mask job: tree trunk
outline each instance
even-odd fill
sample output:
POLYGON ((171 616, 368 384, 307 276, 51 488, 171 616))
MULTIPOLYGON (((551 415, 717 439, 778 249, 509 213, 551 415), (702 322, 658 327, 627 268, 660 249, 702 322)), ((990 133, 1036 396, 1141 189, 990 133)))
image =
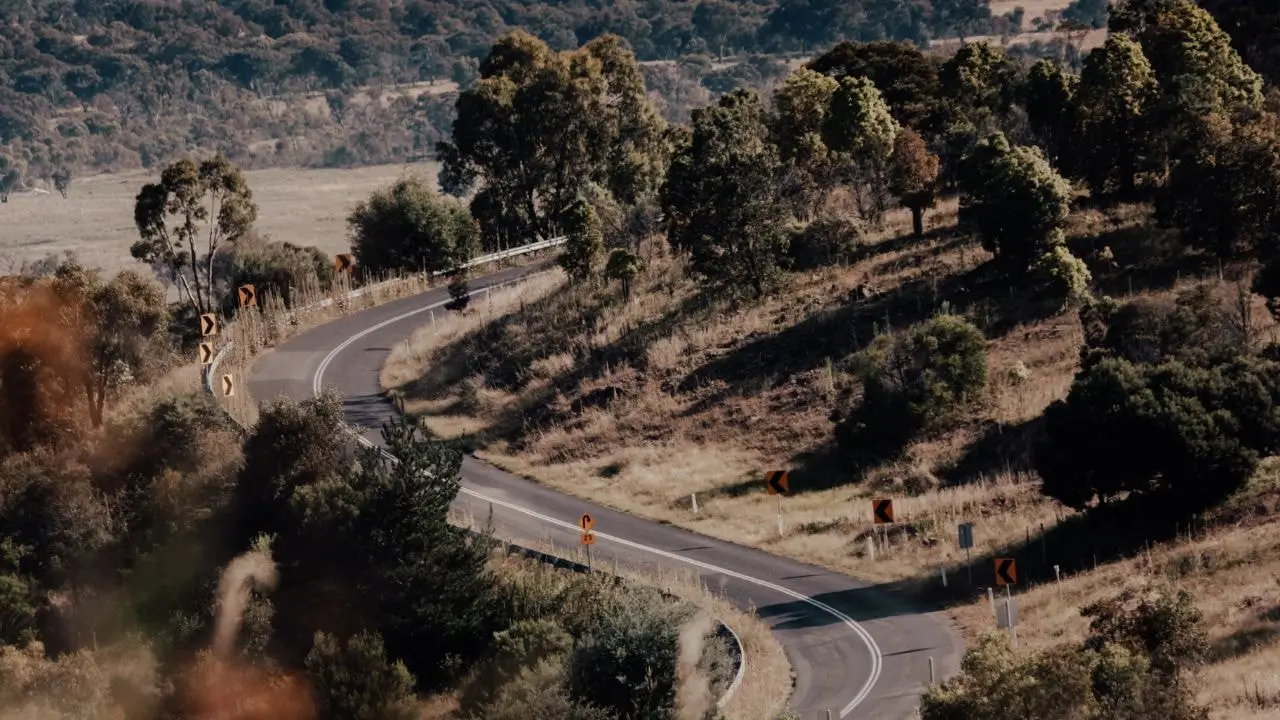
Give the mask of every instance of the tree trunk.
POLYGON ((920 207, 911 207, 913 227, 913 233, 915 238, 922 238, 924 234, 923 221, 924 210, 920 207))
MULTIPOLYGON (((194 240, 194 232, 189 232, 187 236, 189 255, 188 261, 193 273, 192 281, 194 288, 193 303, 198 315, 206 312, 204 294, 200 280, 200 262, 194 240)), ((191 228, 194 224, 192 217, 189 213, 186 218, 186 227, 191 228)))
POLYGON ((95 430, 102 426, 103 394, 96 386, 95 378, 93 376, 85 377, 84 385, 88 409, 91 425, 95 430))

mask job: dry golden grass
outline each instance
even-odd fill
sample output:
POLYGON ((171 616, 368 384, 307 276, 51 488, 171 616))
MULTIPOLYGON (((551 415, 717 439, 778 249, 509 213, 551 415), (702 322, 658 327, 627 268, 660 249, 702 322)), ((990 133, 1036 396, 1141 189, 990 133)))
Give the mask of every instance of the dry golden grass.
MULTIPOLYGON (((365 105, 372 102, 375 92, 382 106, 387 106, 400 97, 417 98, 423 95, 442 95, 458 91, 458 84, 451 80, 436 80, 438 81, 410 83, 391 85, 380 88, 364 88, 354 93, 346 99, 353 105, 365 105)), ((286 97, 276 97, 264 101, 275 113, 283 112, 301 102, 308 111, 328 116, 331 111, 323 91, 318 91, 286 97)))
POLYGON ((1000 16, 1012 12, 1019 7, 1024 8, 1024 27, 1029 27, 1033 19, 1044 16, 1047 12, 1064 9, 1069 5, 1071 0, 991 0, 990 9, 993 16, 1000 16))
POLYGON ((458 700, 455 693, 450 692, 445 694, 438 694, 419 700, 415 709, 417 720, 454 720, 458 707, 458 700))
MULTIPOLYGON (((479 457, 515 473, 624 511, 884 582, 937 573, 940 565, 956 567, 963 559, 954 528, 961 521, 974 522, 977 558, 1051 528, 1071 512, 1039 493, 1038 479, 1026 471, 1026 430, 1050 402, 1066 396, 1077 368, 1083 332, 1073 311, 1016 317, 1018 299, 967 298, 989 253, 955 231, 955 201, 944 204, 927 219, 933 234, 922 242, 906 239, 910 217, 896 212, 869 241, 873 248, 856 264, 794 276, 786 289, 758 303, 704 307, 690 304, 697 290, 678 262, 654 250, 630 303, 622 303, 617 291, 546 284, 495 296, 491 315, 449 316, 393 349, 381 381, 428 428, 441 437, 476 436, 479 457), (830 483, 831 463, 820 461, 833 442, 829 412, 856 383, 840 363, 856 343, 830 342, 831 334, 851 333, 848 315, 850 291, 863 285, 902 299, 864 320, 899 327, 926 316, 953 295, 965 303, 963 312, 988 331, 988 390, 979 407, 955 430, 915 441, 900 460, 878 469, 861 484, 830 483), (778 534, 778 501, 763 492, 763 474, 788 467, 803 490, 783 500, 783 530, 778 534), (873 536, 872 499, 893 496, 899 524, 885 548, 873 536), (994 437, 1002 444, 997 459, 971 456, 974 447, 994 437), (967 484, 944 485, 937 479, 965 463, 967 484), (823 360, 805 347, 813 341, 834 349, 823 360), (706 372, 720 364, 727 373, 706 372)), ((1071 236, 1087 236, 1145 223, 1146 212, 1126 209, 1107 218, 1084 212, 1072 220, 1071 236)), ((1165 294, 1199 280, 1188 276, 1165 294)))
MULTIPOLYGON (((158 180, 158 169, 75 178, 67 201, 55 194, 14 194, 0 212, 4 232, 0 234, 0 274, 15 270, 24 262, 36 261, 51 253, 76 252, 84 264, 111 272, 139 264, 129 256, 129 247, 139 237, 133 218, 134 199, 144 184, 158 180)), ((351 208, 376 190, 410 171, 434 179, 437 167, 433 162, 411 165, 392 165, 340 170, 306 170, 286 167, 245 172, 260 211, 256 228, 271 239, 306 246, 313 245, 330 254, 349 251, 345 219, 351 208)))
POLYGON ((538 277, 502 290, 477 297, 463 312, 442 312, 408 338, 392 350, 401 361, 388 363, 381 372, 381 380, 385 387, 399 387, 416 380, 420 373, 415 369, 429 358, 422 351, 455 341, 465 333, 474 331, 493 320, 495 316, 506 315, 524 303, 534 302, 562 286, 567 278, 562 271, 556 269, 538 277))
MULTIPOLYGON (((995 45, 1008 46, 1025 45, 1036 41, 1047 43, 1057 39, 1065 39, 1064 34, 1056 31, 1044 31, 1040 32, 1026 32, 1009 36, 1007 40, 999 36, 987 35, 966 36, 965 42, 981 42, 995 45)), ((1107 29, 1089 30, 1080 42, 1081 53, 1086 53, 1103 45, 1107 38, 1107 29)), ((960 38, 943 38, 931 42, 930 52, 946 55, 953 54, 960 45, 960 38)))
MULTIPOLYGON (((1198 699, 1213 710, 1214 720, 1236 720, 1280 716, 1280 551, 1280 524, 1264 519, 1152 546, 1148 554, 1100 566, 1097 570, 1063 578, 1062 582, 1032 586, 1019 593, 1019 643, 1022 650, 1048 647, 1061 642, 1079 642, 1085 635, 1088 623, 1078 612, 1082 606, 1154 580, 1169 579, 1193 593, 1202 612, 1210 643, 1209 663, 1198 673, 1198 699)), ((995 624, 985 597, 949 613, 965 636, 972 637, 995 624)), ((1280 463, 1274 459, 1265 464, 1251 486, 1237 502, 1250 503, 1273 497, 1280 489, 1280 463)))
MULTIPOLYGON (((393 349, 381 380, 428 429, 440 436, 476 435, 483 442, 476 455, 507 469, 618 509, 878 580, 903 579, 961 559, 954 535, 955 521, 975 521, 980 554, 1055 522, 1064 510, 1040 497, 1034 478, 996 468, 975 483, 907 496, 902 481, 915 475, 936 486, 930 473, 959 457, 987 423, 1015 424, 1036 416, 1050 402, 1065 395, 1076 367, 1081 333, 1072 314, 1022 324, 989 342, 990 396, 981 417, 955 432, 917 442, 901 461, 876 473, 868 483, 807 490, 784 500, 783 535, 777 533, 777 501, 763 492, 762 473, 799 462, 796 458, 829 446, 833 427, 827 416, 838 392, 855 382, 838 368, 841 356, 785 379, 765 369, 731 388, 720 378, 679 388, 694 371, 756 340, 786 331, 809 319, 835 316, 859 284, 885 291, 911 283, 928 289, 971 270, 990 257, 983 249, 951 232, 958 206, 950 201, 929 217, 929 227, 942 230, 928 241, 903 242, 910 216, 895 212, 871 242, 881 251, 852 266, 818 271, 797 277, 788 289, 758 304, 690 311, 666 326, 661 322, 697 292, 677 261, 654 254, 631 302, 592 303, 603 293, 546 282, 494 297, 492 313, 503 320, 511 344, 542 342, 528 357, 529 382, 518 392, 487 385, 485 377, 466 369, 467 348, 487 322, 483 315, 445 317, 393 349), (891 546, 868 553, 872 497, 895 495, 898 516, 915 526, 918 538, 891 537, 891 546), (625 345, 641 328, 657 328, 631 360, 584 371, 580 363, 595 349, 625 345), (555 418, 526 433, 512 431, 538 412, 555 418), (1014 382, 1008 370, 1019 361, 1030 371, 1024 382, 1014 382), (594 325, 581 329, 580 307, 591 307, 594 325), (573 405, 610 394, 612 401, 573 405), (698 514, 692 513, 692 493, 697 493, 698 514)), ((926 289, 921 307, 907 306, 926 315, 934 300, 926 289)))

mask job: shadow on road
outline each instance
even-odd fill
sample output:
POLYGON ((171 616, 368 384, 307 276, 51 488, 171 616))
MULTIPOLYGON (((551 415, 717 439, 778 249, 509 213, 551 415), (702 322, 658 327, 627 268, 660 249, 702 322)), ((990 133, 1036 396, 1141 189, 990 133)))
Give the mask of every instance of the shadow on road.
MULTIPOLYGON (((944 609, 948 604, 937 600, 922 600, 909 596, 900 585, 883 584, 869 587, 815 594, 810 598, 842 612, 856 622, 868 622, 876 620, 929 612, 944 609)), ((789 630, 815 628, 838 624, 844 621, 830 613, 805 601, 797 600, 759 606, 755 612, 777 630, 789 630)))
POLYGON ((342 399, 343 415, 346 423, 351 426, 367 430, 378 431, 394 412, 394 406, 388 398, 380 394, 376 395, 344 396, 342 399))

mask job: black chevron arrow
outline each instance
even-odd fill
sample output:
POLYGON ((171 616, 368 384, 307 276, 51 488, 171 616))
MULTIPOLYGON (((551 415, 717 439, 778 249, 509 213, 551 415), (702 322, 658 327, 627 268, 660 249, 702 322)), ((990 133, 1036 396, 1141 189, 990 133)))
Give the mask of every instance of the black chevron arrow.
POLYGON ((996 561, 996 572, 997 578, 1002 585, 1011 584, 1016 584, 1016 561, 1012 558, 998 558, 996 561))

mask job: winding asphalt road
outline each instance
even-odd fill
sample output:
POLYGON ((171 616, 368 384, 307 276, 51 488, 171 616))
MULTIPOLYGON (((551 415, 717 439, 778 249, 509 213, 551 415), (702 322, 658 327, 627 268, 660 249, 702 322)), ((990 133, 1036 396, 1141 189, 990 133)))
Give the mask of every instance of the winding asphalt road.
MULTIPOLYGON (((483 523, 491 509, 497 534, 505 540, 535 544, 550 542, 558 549, 577 552, 579 516, 586 511, 595 517, 594 563, 692 571, 741 608, 753 610, 768 623, 786 651, 795 673, 791 707, 806 720, 833 718, 880 718, 894 720, 912 717, 929 679, 928 658, 933 656, 939 680, 956 672, 963 647, 942 617, 912 609, 861 581, 827 570, 621 513, 563 494, 499 470, 468 456, 463 462, 463 491, 456 502, 483 523)), ((396 412, 380 388, 379 372, 394 344, 407 338, 449 299, 445 288, 438 289, 343 317, 308 331, 258 358, 249 376, 249 391, 260 402, 282 395, 301 400, 330 385, 343 394, 347 423, 369 429, 364 437, 381 446, 378 428, 396 412)), ((483 289, 511 282, 541 266, 505 270, 471 282, 474 304, 486 302, 483 289)))

